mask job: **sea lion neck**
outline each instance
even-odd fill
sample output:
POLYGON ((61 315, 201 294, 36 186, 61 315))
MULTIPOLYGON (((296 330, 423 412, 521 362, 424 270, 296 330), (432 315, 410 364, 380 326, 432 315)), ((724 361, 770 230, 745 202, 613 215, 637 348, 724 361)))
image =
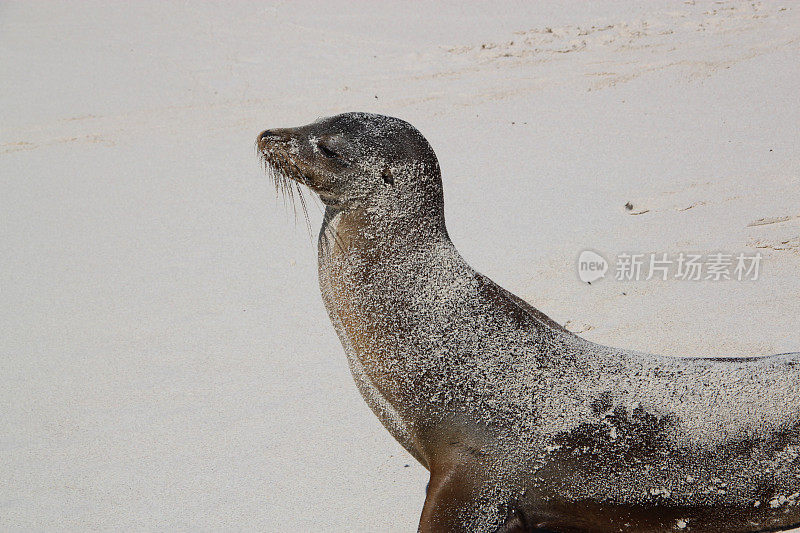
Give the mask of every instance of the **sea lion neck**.
POLYGON ((401 216, 385 217, 381 212, 363 206, 347 209, 327 206, 319 236, 320 252, 329 251, 333 246, 339 252, 350 252, 358 250, 399 250, 412 248, 416 249, 444 244, 452 246, 445 224, 443 216, 437 209, 425 214, 417 213, 413 216, 401 216))

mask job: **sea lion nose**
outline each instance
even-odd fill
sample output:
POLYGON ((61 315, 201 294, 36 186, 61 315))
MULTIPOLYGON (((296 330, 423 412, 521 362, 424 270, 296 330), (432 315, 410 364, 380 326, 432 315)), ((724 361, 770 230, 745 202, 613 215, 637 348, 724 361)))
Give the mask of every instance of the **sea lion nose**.
POLYGON ((270 130, 263 130, 258 137, 258 141, 263 141, 268 139, 271 137, 276 137, 277 135, 276 133, 270 130))
POLYGON ((281 130, 263 130, 258 136, 256 141, 259 148, 264 149, 268 144, 278 142, 285 139, 285 135, 283 134, 281 130))

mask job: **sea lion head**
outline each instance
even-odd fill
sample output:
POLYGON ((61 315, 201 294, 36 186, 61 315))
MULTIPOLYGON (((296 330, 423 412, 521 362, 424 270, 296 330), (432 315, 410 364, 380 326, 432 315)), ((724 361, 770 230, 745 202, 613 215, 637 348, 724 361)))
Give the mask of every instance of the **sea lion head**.
POLYGON ((330 209, 347 210, 360 207, 386 218, 427 215, 442 216, 443 208, 441 177, 437 159, 431 147, 417 129, 401 119, 374 114, 352 112, 321 119, 301 127, 265 130, 257 137, 257 149, 266 169, 272 176, 278 189, 291 193, 297 182, 313 190, 330 209))

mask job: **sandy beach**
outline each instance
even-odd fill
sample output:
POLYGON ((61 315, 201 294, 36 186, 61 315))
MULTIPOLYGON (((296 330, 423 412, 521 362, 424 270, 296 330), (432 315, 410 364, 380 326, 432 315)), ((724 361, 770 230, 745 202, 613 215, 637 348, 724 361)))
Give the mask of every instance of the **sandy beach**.
POLYGON ((600 343, 662 354, 741 356, 800 351, 800 5, 786 1, 651 1, 441 4, 238 2, 231 6, 200 3, 1 3, 0 18, 0 529, 6 531, 416 531, 428 473, 390 437, 360 397, 318 292, 315 239, 322 215, 318 204, 310 205, 311 230, 276 193, 258 163, 253 141, 265 127, 295 126, 344 111, 367 111, 400 117, 415 125, 433 145, 442 168, 449 235, 472 266, 580 335, 600 343), (615 279, 613 262, 622 253, 676 257, 683 253, 762 256, 758 279, 615 279), (583 250, 594 250, 612 263, 606 278, 590 284, 580 281, 576 261, 583 250))

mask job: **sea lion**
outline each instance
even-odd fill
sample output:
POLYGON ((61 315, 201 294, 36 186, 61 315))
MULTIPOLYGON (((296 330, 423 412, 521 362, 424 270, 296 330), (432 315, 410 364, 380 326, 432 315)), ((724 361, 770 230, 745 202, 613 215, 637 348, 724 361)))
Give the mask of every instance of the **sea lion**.
POLYGON ((419 526, 421 532, 551 531, 556 532, 735 532, 776 530, 800 523, 800 353, 744 358, 673 358, 606 347, 578 337, 467 265, 449 239, 444 220, 442 183, 437 158, 427 141, 415 128, 400 119, 365 113, 347 113, 295 128, 263 131, 256 141, 262 160, 281 189, 304 184, 319 196, 326 207, 318 242, 319 282, 326 309, 345 350, 358 388, 385 427, 431 474, 419 526))

